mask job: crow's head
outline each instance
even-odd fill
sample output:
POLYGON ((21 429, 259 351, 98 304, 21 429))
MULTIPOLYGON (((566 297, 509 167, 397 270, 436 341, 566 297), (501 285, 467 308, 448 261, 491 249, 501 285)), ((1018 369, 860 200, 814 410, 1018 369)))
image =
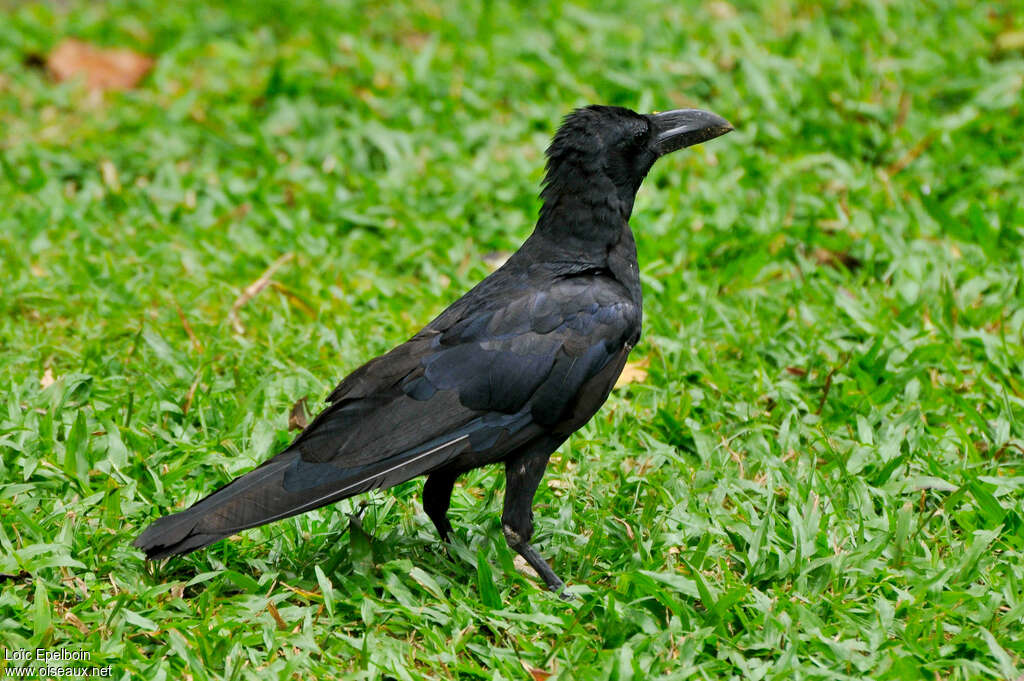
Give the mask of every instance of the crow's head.
POLYGON ((643 115, 622 107, 604 106, 588 106, 574 111, 566 117, 547 151, 548 163, 543 196, 546 203, 562 194, 584 192, 595 197, 600 194, 617 196, 628 217, 637 190, 655 161, 665 154, 712 139, 733 130, 730 123, 716 114, 696 109, 686 109, 643 115))

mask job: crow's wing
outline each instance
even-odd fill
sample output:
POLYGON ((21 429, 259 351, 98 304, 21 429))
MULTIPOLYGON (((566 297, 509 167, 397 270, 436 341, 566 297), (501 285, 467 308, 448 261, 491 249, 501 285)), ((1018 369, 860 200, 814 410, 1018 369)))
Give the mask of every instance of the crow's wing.
POLYGON ((556 281, 544 290, 522 285, 475 306, 464 297, 408 342, 358 368, 327 398, 331 404, 281 453, 181 513, 159 519, 134 543, 153 557, 188 552, 246 528, 291 516, 373 488, 386 488, 469 456, 477 463, 496 460, 523 443, 569 422, 568 434, 590 417, 606 396, 639 329, 639 311, 618 283, 604 277, 576 277, 556 281), (465 314, 452 315, 461 305, 465 314))

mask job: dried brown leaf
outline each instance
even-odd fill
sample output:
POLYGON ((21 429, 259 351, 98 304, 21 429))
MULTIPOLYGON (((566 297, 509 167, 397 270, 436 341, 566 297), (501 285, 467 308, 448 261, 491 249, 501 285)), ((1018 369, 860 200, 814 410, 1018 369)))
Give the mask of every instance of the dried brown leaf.
POLYGON ((482 259, 489 269, 492 271, 499 269, 508 259, 511 255, 511 253, 507 251, 492 251, 482 256, 482 259))
POLYGON ((306 428, 309 423, 307 406, 306 402, 308 398, 304 397, 294 403, 289 416, 288 425, 289 430, 302 430, 306 428))
POLYGON ((612 516, 612 519, 619 523, 624 527, 628 537, 631 541, 635 539, 635 535, 630 525, 626 521, 615 516, 612 516))
POLYGON ((708 8, 709 13, 715 18, 721 20, 727 20, 735 18, 737 15, 737 11, 732 4, 720 0, 709 3, 708 8))
POLYGON ((538 668, 533 667, 523 662, 524 667, 534 681, 545 681, 553 675, 552 673, 538 668))
POLYGON ((817 247, 812 253, 813 258, 821 265, 837 268, 841 266, 850 271, 854 271, 862 266, 861 260, 846 252, 817 247))
POLYGON ((650 363, 650 359, 646 357, 636 362, 627 362, 615 384, 615 389, 636 382, 643 382, 647 379, 648 373, 647 369, 650 363))
POLYGON ((995 45, 997 50, 1005 52, 1007 51, 1024 50, 1024 30, 1013 30, 1000 33, 995 40, 995 45))
POLYGON ((77 77, 83 77, 88 87, 93 90, 125 90, 134 88, 153 66, 154 60, 150 57, 128 49, 109 49, 101 48, 79 40, 69 38, 61 42, 47 57, 46 64, 49 71, 58 83, 77 77))
POLYGON ((116 166, 109 160, 103 160, 100 164, 101 176, 104 183, 111 192, 115 194, 120 193, 121 189, 121 185, 118 172, 116 166))
POLYGON ((90 632, 90 628, 79 618, 71 611, 65 611, 63 617, 65 621, 66 621, 80 631, 84 636, 90 632))
POLYGON ((780 233, 769 242, 768 247, 769 252, 772 256, 778 254, 786 244, 787 240, 787 235, 784 233, 780 233))
POLYGON ((535 578, 539 578, 539 576, 535 569, 520 555, 517 554, 513 559, 513 565, 518 572, 527 576, 535 578))

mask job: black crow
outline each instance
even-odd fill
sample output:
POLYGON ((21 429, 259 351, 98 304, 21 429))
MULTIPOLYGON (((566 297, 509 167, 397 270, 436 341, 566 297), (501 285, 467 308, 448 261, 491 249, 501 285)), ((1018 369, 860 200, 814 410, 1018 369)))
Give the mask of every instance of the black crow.
POLYGON ((209 545, 242 530, 285 518, 373 489, 384 489, 424 474, 423 507, 445 541, 453 530, 446 515, 457 476, 482 465, 503 462, 506 480, 502 527, 508 544, 538 572, 552 591, 563 592, 564 583, 529 542, 533 532, 532 500, 551 454, 605 402, 641 332, 641 290, 634 238, 628 223, 636 192, 655 161, 667 153, 717 137, 734 129, 723 117, 696 109, 642 115, 621 107, 589 106, 568 114, 549 147, 540 214, 535 231, 507 262, 458 300, 407 342, 353 371, 327 398, 328 405, 287 449, 183 511, 154 521, 134 542, 151 560, 186 553, 209 545))

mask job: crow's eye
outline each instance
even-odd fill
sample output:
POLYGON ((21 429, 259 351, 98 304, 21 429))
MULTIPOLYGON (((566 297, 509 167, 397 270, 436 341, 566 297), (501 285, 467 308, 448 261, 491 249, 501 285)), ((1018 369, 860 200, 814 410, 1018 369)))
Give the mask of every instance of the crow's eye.
POLYGON ((617 148, 632 150, 646 138, 647 134, 647 127, 643 125, 635 125, 627 129, 616 144, 617 148))

